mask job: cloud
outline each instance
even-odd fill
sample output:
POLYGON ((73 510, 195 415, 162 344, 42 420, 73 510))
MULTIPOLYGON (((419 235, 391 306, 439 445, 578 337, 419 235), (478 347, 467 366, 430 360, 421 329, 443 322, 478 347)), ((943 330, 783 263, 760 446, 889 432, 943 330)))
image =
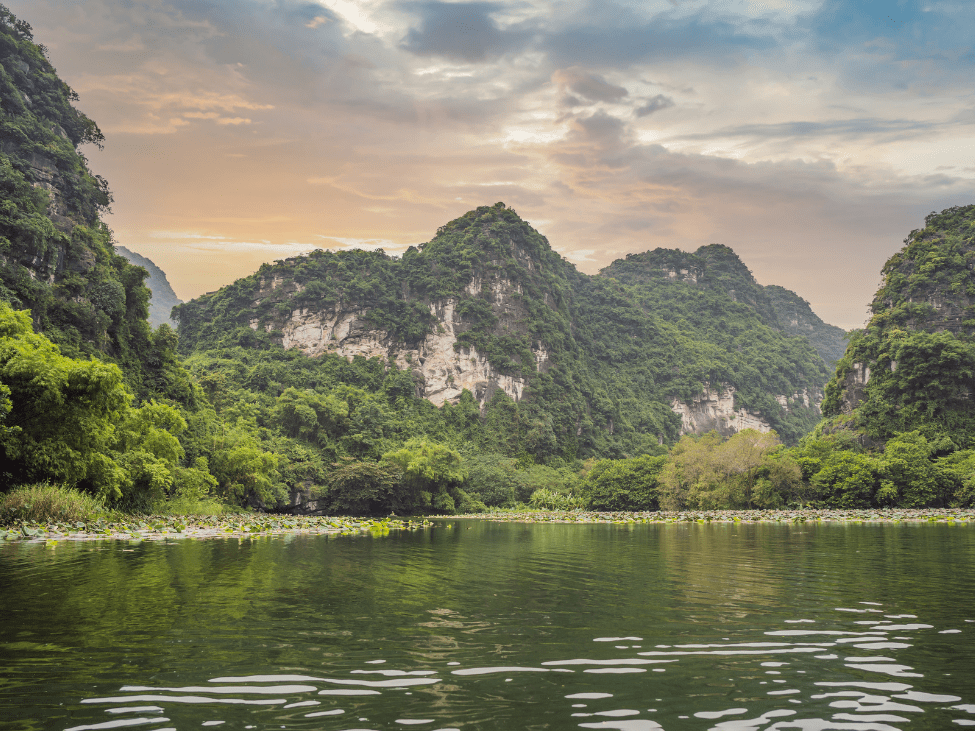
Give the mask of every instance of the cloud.
POLYGON ((308 252, 322 247, 316 244, 291 243, 277 244, 266 241, 249 242, 245 241, 202 241, 198 243, 189 244, 187 248, 199 251, 212 251, 242 253, 259 253, 269 261, 308 252))
MULTIPOLYGON (((602 77, 575 66, 555 71, 552 75, 552 81, 564 90, 567 90, 584 98, 590 102, 601 102, 612 103, 621 101, 628 95, 628 91, 623 87, 609 83, 602 77)), ((571 106, 578 106, 578 101, 571 106)))
POLYGON ((319 235, 319 238, 325 241, 337 242, 339 248, 346 249, 376 250, 381 249, 388 253, 395 252, 401 253, 411 245, 403 244, 386 239, 373 239, 319 235))
POLYGON ((571 14, 561 27, 551 29, 541 38, 540 45, 554 63, 563 66, 579 65, 591 68, 610 68, 623 69, 634 65, 683 59, 685 63, 702 60, 727 66, 739 66, 747 55, 776 47, 775 25, 733 15, 717 16, 705 9, 693 15, 676 16, 669 12, 660 12, 647 19, 621 4, 595 1, 591 4, 587 3, 571 14))
POLYGON ((504 8, 501 3, 479 2, 448 3, 432 1, 404 3, 400 7, 420 17, 420 27, 411 28, 400 44, 406 51, 421 56, 435 56, 471 63, 483 62, 524 48, 531 37, 531 33, 521 28, 502 29, 491 16, 504 8))
POLYGON ((699 140, 719 138, 749 138, 757 140, 780 139, 800 139, 807 141, 817 138, 838 138, 850 141, 866 139, 893 141, 923 136, 929 138, 933 132, 942 130, 950 123, 901 119, 865 118, 816 121, 797 121, 765 124, 755 123, 720 128, 710 132, 684 135, 677 135, 672 139, 699 140))
POLYGON ((577 263, 590 262, 596 262, 597 260, 591 257, 597 251, 594 249, 578 249, 566 252, 565 257, 566 258, 577 263))
POLYGON ((657 94, 635 110, 635 115, 640 118, 648 116, 664 109, 670 108, 675 106, 675 101, 671 98, 661 94, 657 94))

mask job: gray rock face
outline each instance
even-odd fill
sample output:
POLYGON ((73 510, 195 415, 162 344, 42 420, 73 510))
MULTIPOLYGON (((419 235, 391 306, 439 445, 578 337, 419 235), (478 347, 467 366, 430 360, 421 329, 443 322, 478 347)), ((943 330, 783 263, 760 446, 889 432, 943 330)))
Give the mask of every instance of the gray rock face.
POLYGON ((169 317, 173 307, 182 303, 173 290, 165 273, 151 260, 122 246, 115 246, 116 252, 135 265, 144 267, 149 273, 149 278, 146 284, 152 294, 149 306, 149 321, 153 328, 165 323, 175 328, 175 322, 169 317))
MULTIPOLYGON (((771 430, 769 423, 758 415, 752 413, 743 408, 736 409, 734 397, 735 389, 727 384, 719 384, 713 388, 710 384, 705 384, 703 391, 698 397, 686 402, 675 399, 671 405, 672 410, 682 417, 681 434, 703 434, 713 430, 727 437, 746 429, 754 429, 764 433, 771 430)), ((807 408, 812 405, 818 410, 823 395, 819 393, 811 395, 805 390, 790 397, 776 394, 775 399, 787 413, 795 404, 807 408)))
MULTIPOLYGON (((467 326, 457 312, 457 299, 445 299, 430 304, 430 312, 436 321, 432 331, 415 347, 406 346, 381 329, 377 329, 366 319, 364 310, 338 308, 330 311, 316 311, 304 309, 293 312, 281 327, 281 344, 286 348, 297 348, 310 357, 332 352, 348 358, 357 356, 393 359, 399 368, 413 371, 417 394, 438 406, 458 400, 463 390, 468 389, 482 405, 498 390, 502 390, 515 400, 520 400, 527 384, 526 379, 501 373, 489 363, 486 357, 475 349, 460 346, 457 337, 467 326)), ((511 319, 516 319, 515 304, 510 301, 509 294, 518 290, 516 284, 500 278, 490 284, 496 302, 503 312, 508 306, 511 319)), ((542 343, 534 343, 535 371, 543 371, 548 361, 548 352, 542 343)), ((276 287, 283 286, 283 282, 273 279, 260 293, 265 296, 276 287)), ((476 280, 467 287, 470 293, 481 293, 483 283, 476 280)), ((260 326, 258 320, 252 320, 249 325, 256 330, 260 326)))

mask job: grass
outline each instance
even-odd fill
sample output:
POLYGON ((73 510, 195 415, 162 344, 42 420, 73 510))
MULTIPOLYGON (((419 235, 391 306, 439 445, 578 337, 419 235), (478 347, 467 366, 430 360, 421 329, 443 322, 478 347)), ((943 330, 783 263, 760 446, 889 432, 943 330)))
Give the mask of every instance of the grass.
POLYGON ((91 521, 101 516, 107 511, 101 501, 92 496, 62 485, 46 483, 20 486, 0 498, 0 519, 7 521, 21 520, 42 522, 61 521, 91 521))
POLYGON ((165 515, 178 516, 220 516, 234 511, 216 498, 206 498, 200 499, 187 496, 179 496, 166 501, 157 512, 165 515))

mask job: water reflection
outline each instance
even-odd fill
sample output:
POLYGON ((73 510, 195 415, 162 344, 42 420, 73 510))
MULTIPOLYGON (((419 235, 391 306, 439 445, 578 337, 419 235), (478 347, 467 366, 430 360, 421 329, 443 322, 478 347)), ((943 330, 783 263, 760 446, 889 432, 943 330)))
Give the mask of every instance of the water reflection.
POLYGON ((93 553, 32 554, 19 563, 0 553, 0 584, 35 600, 6 612, 0 638, 13 659, 0 672, 0 728, 109 729, 227 728, 390 729, 523 729, 598 728, 628 731, 702 729, 846 729, 896 731, 975 725, 973 603, 956 582, 944 582, 944 561, 971 562, 973 532, 838 528, 643 526, 625 531, 579 526, 508 526, 489 523, 467 530, 364 541, 235 542, 146 547, 124 555, 110 547, 93 553), (90 607, 114 607, 101 616, 90 607))

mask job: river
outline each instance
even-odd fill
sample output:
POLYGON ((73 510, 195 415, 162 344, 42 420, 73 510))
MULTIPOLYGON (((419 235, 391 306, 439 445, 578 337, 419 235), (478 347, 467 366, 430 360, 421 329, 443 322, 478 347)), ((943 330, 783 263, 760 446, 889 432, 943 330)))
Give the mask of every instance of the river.
POLYGON ((623 731, 790 729, 948 729, 975 725, 975 526, 963 524, 794 524, 536 525, 460 520, 442 520, 429 529, 378 536, 295 536, 247 539, 17 543, 0 546, 0 729, 336 729, 619 729, 623 731))

